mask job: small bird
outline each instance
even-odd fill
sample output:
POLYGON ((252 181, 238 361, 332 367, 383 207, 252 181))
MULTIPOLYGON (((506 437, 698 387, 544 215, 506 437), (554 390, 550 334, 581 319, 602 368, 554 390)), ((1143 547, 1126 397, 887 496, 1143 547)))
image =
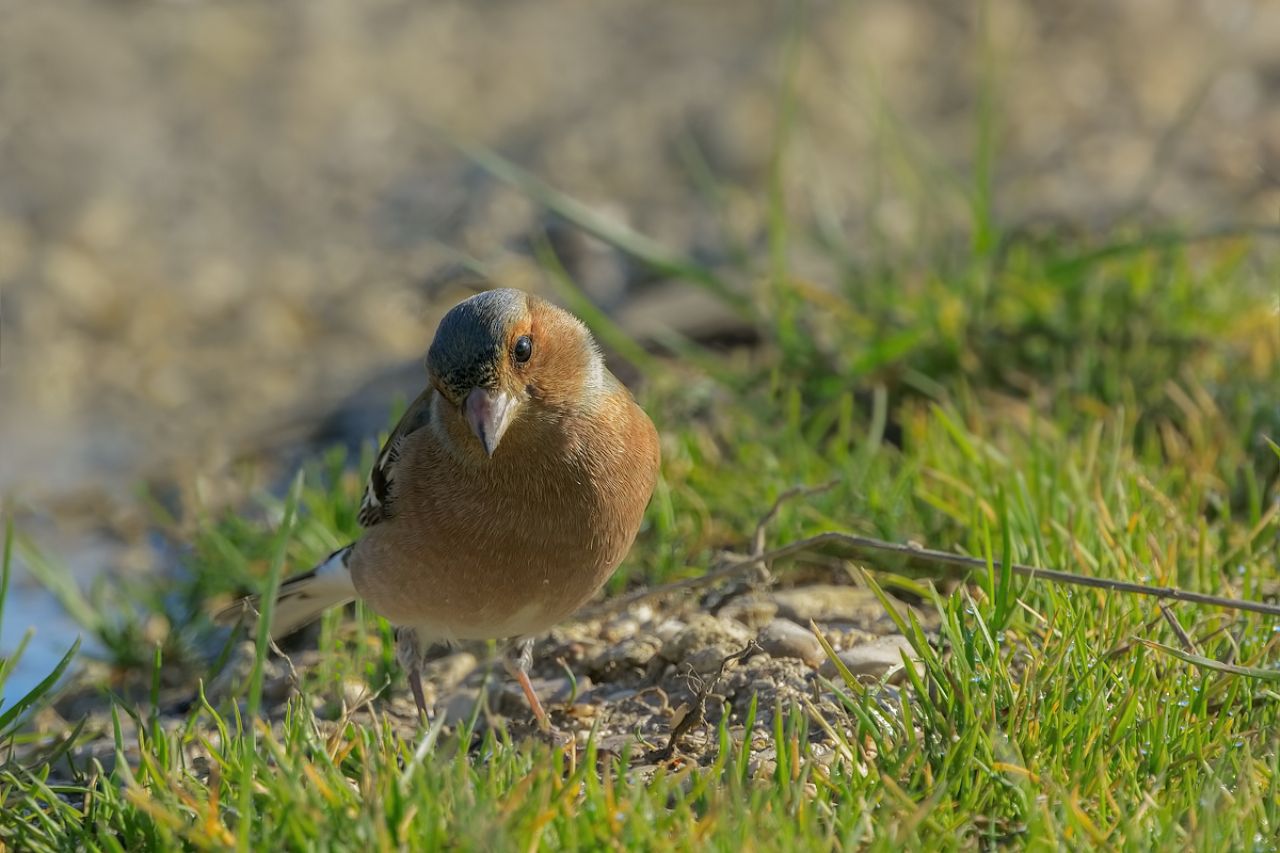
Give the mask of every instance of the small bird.
MULTIPOLYGON (((436 641, 510 639, 504 658, 507 670, 519 683, 541 728, 549 729, 548 719, 529 681, 533 638, 571 614, 595 594, 631 549, 658 477, 660 457, 657 431, 626 388, 609 372, 589 331, 578 318, 538 297, 514 289, 496 289, 464 299, 443 317, 426 357, 427 387, 406 411, 379 452, 358 513, 363 535, 306 573, 283 582, 275 602, 271 634, 281 638, 315 619, 325 610, 359 598, 397 627, 397 659, 405 670, 420 715, 428 713, 420 677, 424 655, 436 641)), ((255 607, 250 597, 228 609, 228 614, 255 607)))

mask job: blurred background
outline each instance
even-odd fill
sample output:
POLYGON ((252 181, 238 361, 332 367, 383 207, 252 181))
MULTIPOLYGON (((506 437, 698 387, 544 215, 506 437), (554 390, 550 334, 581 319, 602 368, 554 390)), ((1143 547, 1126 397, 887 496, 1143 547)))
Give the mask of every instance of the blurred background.
MULTIPOLYGON (((984 221, 1029 234, 1172 228, 1188 234, 1276 231, 1280 219, 1280 3, 1263 0, 1053 0, 649 3, 278 0, 271 2, 0 1, 0 497, 24 535, 86 585, 98 578, 172 568, 173 561, 150 532, 156 504, 171 511, 236 503, 262 484, 236 463, 263 460, 283 469, 333 443, 363 448, 389 423, 393 403, 420 388, 420 361, 438 317, 482 275, 511 286, 549 288, 535 249, 549 245, 590 298, 641 340, 671 326, 691 336, 750 339, 724 302, 577 229, 540 196, 498 178, 450 140, 494 150, 597 213, 608 227, 627 227, 714 271, 745 294, 755 285, 743 258, 767 259, 781 209, 791 230, 817 236, 791 243, 791 273, 822 286, 841 259, 926 258, 981 240, 984 221)), ((19 566, 0 646, 3 654, 34 624, 36 647, 60 656, 73 628, 19 566)), ((43 675, 50 658, 29 653, 22 666, 43 675)))

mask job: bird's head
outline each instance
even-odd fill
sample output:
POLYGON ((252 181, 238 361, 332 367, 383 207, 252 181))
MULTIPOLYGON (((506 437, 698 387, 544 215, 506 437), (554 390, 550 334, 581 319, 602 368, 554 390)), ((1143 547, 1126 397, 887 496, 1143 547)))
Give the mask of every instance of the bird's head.
POLYGON ((589 331, 577 318, 542 299, 514 289, 497 289, 472 296, 451 309, 442 319, 427 355, 426 365, 430 381, 445 401, 453 406, 488 456, 493 456, 507 432, 522 421, 578 411, 590 406, 603 392, 606 380, 602 357, 589 331))

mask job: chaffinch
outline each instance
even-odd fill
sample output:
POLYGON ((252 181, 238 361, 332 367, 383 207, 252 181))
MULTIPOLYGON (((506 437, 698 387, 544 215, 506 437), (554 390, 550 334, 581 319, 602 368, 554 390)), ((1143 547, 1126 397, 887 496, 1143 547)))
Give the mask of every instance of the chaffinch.
POLYGON ((510 639, 504 663, 520 684, 541 727, 548 728, 547 718, 529 680, 532 639, 575 611, 597 592, 630 550, 659 474, 659 444, 655 427, 624 386, 606 368, 597 345, 581 320, 540 298, 509 288, 476 294, 451 309, 442 319, 426 358, 428 387, 409 407, 382 448, 371 472, 359 514, 363 535, 307 573, 288 580, 279 588, 271 635, 282 637, 315 619, 324 610, 359 598, 397 627, 397 658, 405 669, 420 714, 427 711, 420 675, 424 655, 434 641, 510 639))

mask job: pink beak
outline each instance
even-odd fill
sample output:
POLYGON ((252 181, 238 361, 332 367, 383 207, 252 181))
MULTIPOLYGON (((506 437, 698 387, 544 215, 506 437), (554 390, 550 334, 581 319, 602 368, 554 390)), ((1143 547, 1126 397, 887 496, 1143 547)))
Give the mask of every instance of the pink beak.
POLYGON ((515 397, 503 391, 483 388, 474 388, 468 394, 463 405, 464 416, 470 428, 482 445, 491 458, 509 425, 517 405, 515 397))

